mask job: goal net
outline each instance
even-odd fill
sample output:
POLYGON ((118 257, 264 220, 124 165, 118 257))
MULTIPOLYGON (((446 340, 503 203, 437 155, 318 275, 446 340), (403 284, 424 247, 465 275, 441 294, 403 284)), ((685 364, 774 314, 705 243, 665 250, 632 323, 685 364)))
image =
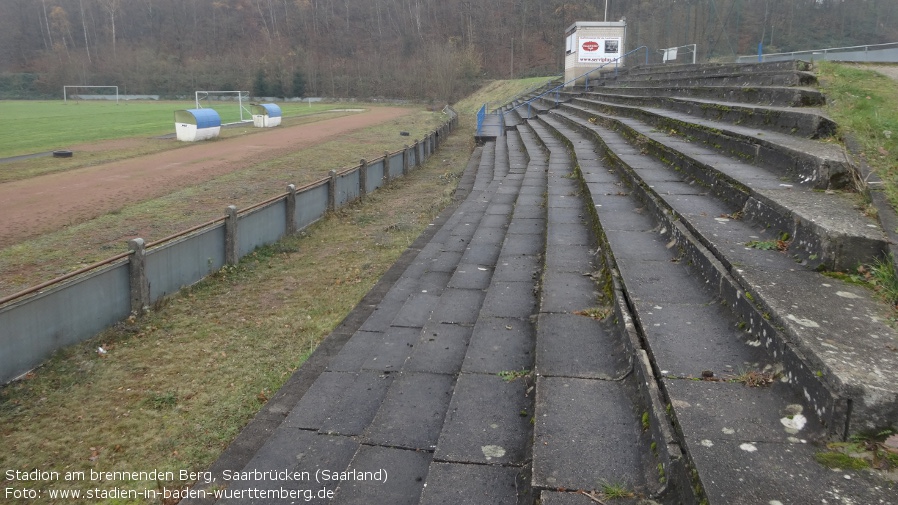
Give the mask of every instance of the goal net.
POLYGON ((248 109, 250 96, 249 91, 214 91, 195 91, 195 104, 197 109, 206 108, 215 108, 221 117, 223 124, 252 121, 252 115, 250 110, 248 109), (220 105, 212 106, 212 101, 220 102, 220 105))
POLYGON ((110 100, 114 99, 117 105, 119 102, 119 87, 110 85, 103 86, 64 85, 64 103, 68 103, 69 100, 110 100), (87 90, 92 90, 89 92, 77 92, 82 89, 87 90), (107 90, 104 92, 99 90, 107 90))

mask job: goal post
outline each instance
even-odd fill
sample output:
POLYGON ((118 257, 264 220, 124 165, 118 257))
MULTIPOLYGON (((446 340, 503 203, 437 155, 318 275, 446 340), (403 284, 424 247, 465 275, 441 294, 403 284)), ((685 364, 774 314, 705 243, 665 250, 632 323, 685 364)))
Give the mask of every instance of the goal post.
POLYGON ((83 85, 64 85, 64 103, 67 103, 69 95, 68 89, 93 89, 97 88, 114 89, 115 93, 115 100, 117 105, 119 102, 119 87, 110 85, 103 86, 83 85))
POLYGON ((204 99, 207 103, 212 95, 235 95, 239 113, 239 122, 247 122, 252 121, 252 116, 251 111, 246 107, 249 105, 250 97, 249 91, 233 91, 211 90, 199 90, 195 92, 195 105, 197 109, 203 108, 202 103, 204 99))

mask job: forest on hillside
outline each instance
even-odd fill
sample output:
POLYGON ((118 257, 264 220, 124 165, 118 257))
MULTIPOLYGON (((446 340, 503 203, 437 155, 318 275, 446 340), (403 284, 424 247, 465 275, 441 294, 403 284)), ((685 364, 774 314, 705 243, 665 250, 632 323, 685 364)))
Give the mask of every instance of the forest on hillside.
POLYGON ((759 41, 771 52, 898 41, 898 0, 606 0, 563 0, 0 0, 0 97, 58 96, 64 85, 120 85, 122 93, 174 95, 188 95, 198 89, 246 89, 260 96, 385 97, 453 101, 486 79, 558 74, 562 71, 564 31, 573 21, 602 21, 607 9, 609 21, 627 20, 629 49, 645 45, 653 49, 698 43, 698 61, 728 60, 738 55, 756 53, 759 41))

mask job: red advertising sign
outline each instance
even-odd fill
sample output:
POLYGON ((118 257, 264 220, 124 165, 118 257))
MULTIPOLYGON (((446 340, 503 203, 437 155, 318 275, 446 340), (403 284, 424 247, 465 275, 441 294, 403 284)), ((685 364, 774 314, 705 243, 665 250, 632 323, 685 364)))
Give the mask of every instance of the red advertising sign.
POLYGON ((593 52, 598 51, 600 47, 599 43, 595 41, 591 40, 583 43, 582 47, 584 51, 593 52))

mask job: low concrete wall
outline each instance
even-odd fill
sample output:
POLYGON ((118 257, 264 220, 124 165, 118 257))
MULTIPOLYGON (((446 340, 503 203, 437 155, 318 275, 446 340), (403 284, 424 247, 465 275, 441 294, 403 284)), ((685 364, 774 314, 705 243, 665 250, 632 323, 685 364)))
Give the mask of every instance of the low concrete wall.
POLYGON ((83 341, 133 314, 141 314, 156 301, 198 281, 261 246, 270 244, 315 222, 331 210, 356 200, 384 185, 391 178, 402 176, 428 159, 444 136, 457 127, 457 114, 450 110, 450 120, 412 146, 345 170, 331 172, 331 176, 297 189, 290 185, 286 193, 239 211, 232 206, 225 210, 226 216, 157 242, 146 244, 140 239, 130 240, 131 253, 113 257, 81 272, 76 277, 54 280, 5 299, 0 306, 0 383, 6 383, 24 374, 45 360, 57 349, 83 341))

